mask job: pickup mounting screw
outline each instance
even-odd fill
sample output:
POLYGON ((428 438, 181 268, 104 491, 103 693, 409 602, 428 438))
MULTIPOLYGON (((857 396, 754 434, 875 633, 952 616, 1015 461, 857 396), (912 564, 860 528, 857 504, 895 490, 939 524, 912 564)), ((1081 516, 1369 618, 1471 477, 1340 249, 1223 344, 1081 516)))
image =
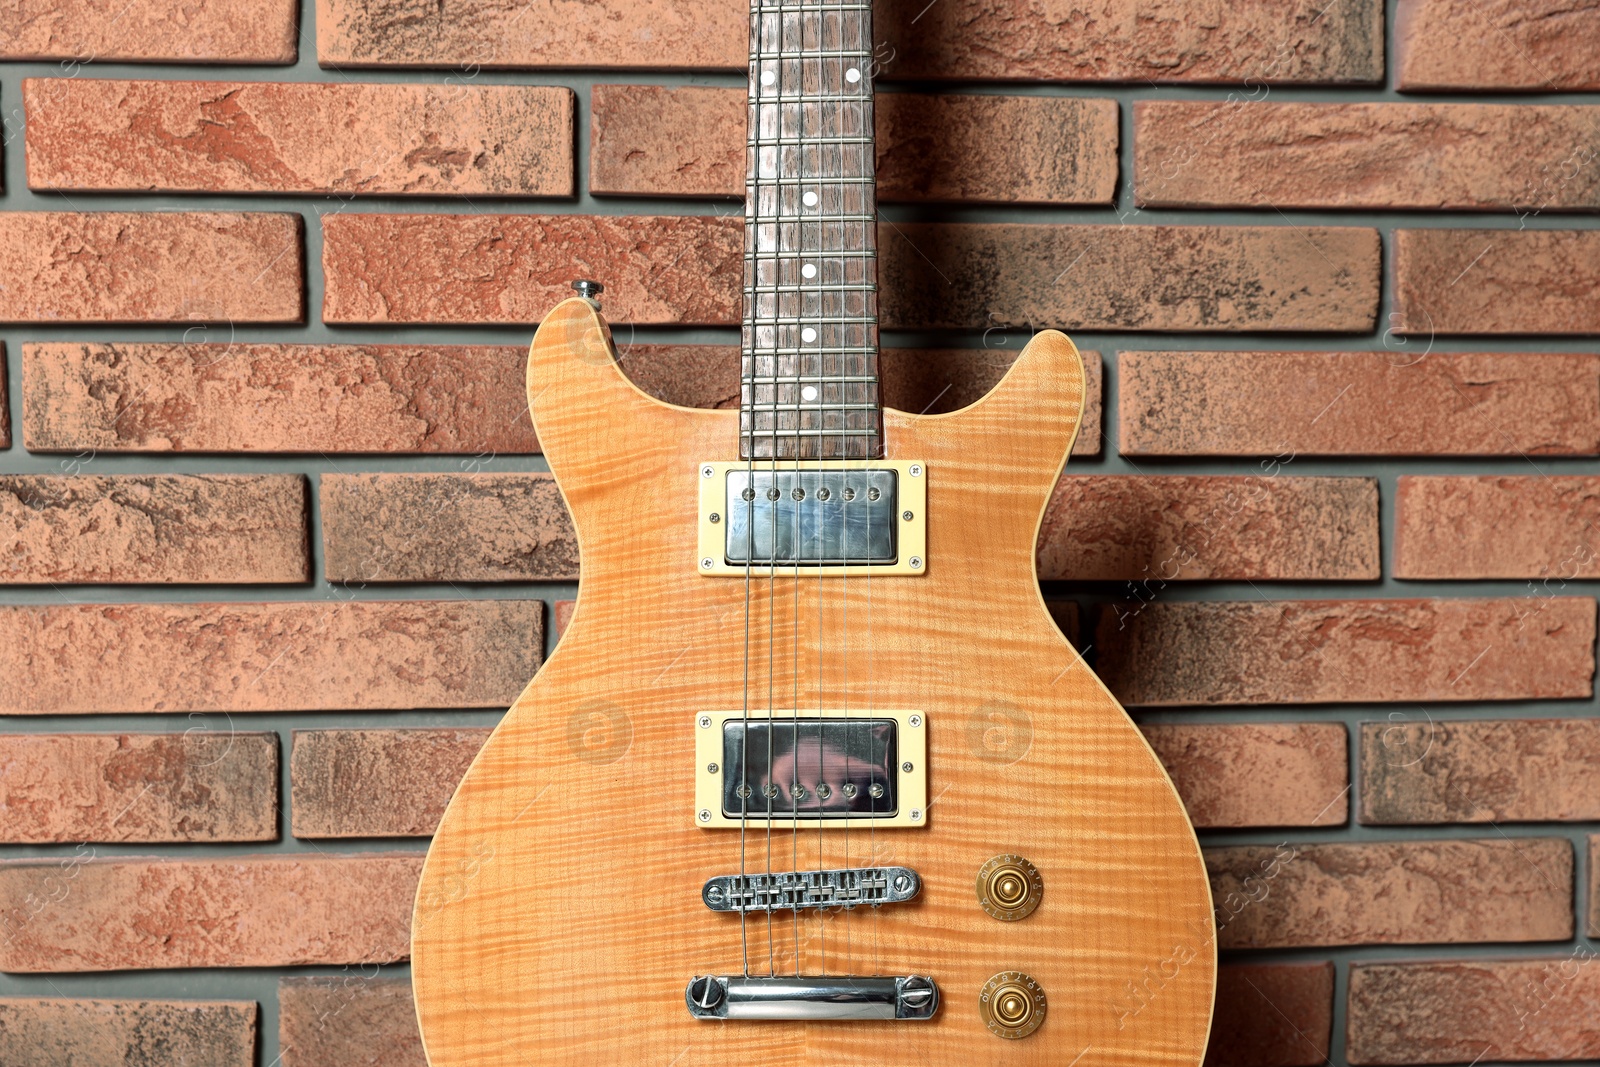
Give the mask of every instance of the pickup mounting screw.
POLYGON ((719 770, 719 764, 713 762, 707 765, 707 772, 710 774, 717 774, 719 770))
POLYGON ((705 823, 711 821, 711 811, 708 809, 701 809, 698 813, 699 822, 705 823))
POLYGON ((902 762, 901 771, 905 773, 910 773, 913 769, 913 765, 910 761, 902 762))
POLYGON ((913 464, 909 467, 908 472, 911 477, 919 477, 922 472, 922 468, 920 464, 913 464))
POLYGON ((713 477, 714 473, 714 468, 710 464, 702 466, 701 471, 702 477, 709 478, 713 477))
POLYGON ((910 522, 914 516, 912 511, 908 510, 903 512, 901 517, 903 521, 910 522))
POLYGON ((922 814, 921 809, 912 809, 911 814, 911 819, 914 821, 920 821, 922 814))
POLYGON ((914 728, 920 727, 922 723, 922 719, 920 715, 913 714, 908 721, 910 726, 914 728))
POLYGON ((921 569, 922 565, 922 558, 919 556, 911 556, 909 562, 911 569, 921 569))
POLYGON ((700 563, 701 569, 710 570, 714 565, 714 560, 710 557, 704 557, 700 563))
POLYGON ((713 524, 719 523, 721 517, 719 513, 712 512, 709 517, 709 521, 713 524))
POLYGON ((702 729, 710 728, 712 721, 712 716, 703 713, 698 719, 698 724, 702 729))

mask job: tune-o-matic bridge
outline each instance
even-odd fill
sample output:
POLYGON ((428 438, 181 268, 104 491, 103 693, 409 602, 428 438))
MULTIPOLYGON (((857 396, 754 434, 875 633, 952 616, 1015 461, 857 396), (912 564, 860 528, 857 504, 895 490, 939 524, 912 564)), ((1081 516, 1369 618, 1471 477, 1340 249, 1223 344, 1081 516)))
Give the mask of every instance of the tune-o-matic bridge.
POLYGON ((919 575, 926 572, 926 467, 921 462, 892 460, 806 461, 760 459, 734 463, 703 463, 699 466, 699 569, 703 575, 773 575, 846 576, 866 573, 919 575))
POLYGON ((871 868, 845 868, 717 876, 706 882, 701 895, 709 909, 720 912, 796 910, 811 908, 873 906, 909 901, 920 891, 920 878, 907 867, 875 867, 871 868))

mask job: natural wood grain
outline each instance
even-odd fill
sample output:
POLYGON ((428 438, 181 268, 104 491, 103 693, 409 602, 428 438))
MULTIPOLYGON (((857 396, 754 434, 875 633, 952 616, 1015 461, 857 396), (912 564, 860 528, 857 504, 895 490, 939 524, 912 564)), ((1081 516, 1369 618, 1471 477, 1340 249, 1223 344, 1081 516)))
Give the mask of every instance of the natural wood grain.
MULTIPOLYGON (((1083 365, 1070 342, 1054 331, 1038 335, 991 394, 964 410, 934 417, 885 412, 887 455, 928 464, 929 564, 921 578, 752 580, 749 589, 750 707, 916 708, 928 713, 930 810, 925 828, 871 833, 867 828, 772 832, 773 869, 891 862, 916 868, 925 886, 912 905, 802 918, 777 920, 770 964, 784 971, 931 974, 944 1001, 932 1023, 705 1023, 690 1018, 682 994, 692 974, 742 971, 739 918, 708 912, 698 895, 706 877, 740 870, 740 833, 696 828, 692 808, 694 717, 699 710, 744 707, 746 582, 695 573, 697 464, 737 458, 737 414, 665 406, 634 388, 614 366, 606 328, 584 300, 567 300, 548 317, 534 342, 528 371, 532 416, 579 533, 583 576, 577 610, 558 649, 503 720, 463 781, 439 828, 422 877, 413 926, 413 972, 421 1026, 433 1067, 510 1067, 515 1064, 942 1065, 1002 1064, 1161 1067, 1199 1064, 1207 1039, 1216 966, 1209 895, 1197 843, 1167 776, 1125 713, 1049 620, 1034 575, 1034 545, 1042 509, 1073 441, 1083 399, 1083 365), (1008 968, 1033 974, 1049 995, 1049 1015, 1037 1035, 1014 1043, 993 1037, 980 1022, 975 994, 989 976, 1008 968), (1016 850, 1038 864, 1047 886, 1039 911, 1018 924, 990 920, 975 902, 974 874, 989 857, 1016 850), (963 606, 976 603, 1003 626, 977 631, 963 606)), ((750 919, 751 972, 769 971, 767 922, 750 919)), ((748 870, 768 870, 767 832, 753 828, 746 839, 748 870)))

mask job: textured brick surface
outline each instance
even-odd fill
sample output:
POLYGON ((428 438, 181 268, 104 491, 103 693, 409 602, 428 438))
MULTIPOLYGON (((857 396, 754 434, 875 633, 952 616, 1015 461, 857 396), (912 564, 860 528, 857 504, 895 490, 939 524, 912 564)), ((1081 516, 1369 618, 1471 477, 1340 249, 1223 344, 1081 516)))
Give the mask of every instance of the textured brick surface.
POLYGON ((1222 949, 1352 945, 1556 941, 1573 936, 1573 851, 1565 838, 1501 838, 1492 839, 1231 847, 1206 850, 1222 949))
POLYGON ((1596 577, 1600 564, 1600 476, 1529 475, 1525 476, 1409 476, 1398 478, 1394 569, 1399 578, 1542 578, 1539 589, 1545 595, 1555 595, 1572 579, 1596 577))
MULTIPOLYGON (((880 42, 877 53, 885 78, 985 80, 1370 83, 1382 78, 1382 4, 1366 0, 1310 11, 1287 0, 1213 9, 1200 21, 1181 0, 1104 0, 1073 10, 1012 0, 982 3, 894 0, 874 7, 874 35, 880 42)), ((665 0, 648 6, 616 0, 590 4, 511 9, 482 0, 455 0, 447 7, 397 8, 369 0, 317 0, 318 56, 323 65, 345 66, 714 69, 743 71, 747 60, 748 6, 730 1, 665 0)))
POLYGON ((408 958, 410 918, 422 852, 347 855, 311 854, 196 860, 133 858, 94 859, 68 866, 67 861, 29 859, 0 862, 0 921, 6 921, 9 940, 0 944, 0 970, 8 972, 58 972, 191 967, 273 967, 395 962, 408 958))
POLYGON ((1588 210, 1600 206, 1600 167, 1593 166, 1593 135, 1600 109, 1578 106, 1374 103, 1355 104, 1168 101, 1140 101, 1134 105, 1136 198, 1143 205, 1164 207, 1321 208, 1512 210, 1588 210), (1540 170, 1566 163, 1553 177, 1540 170))
POLYGON ((450 474, 326 474, 321 477, 320 494, 326 573, 329 581, 356 582, 431 581, 577 580, 578 548, 571 520, 551 475, 538 473, 450 474))
POLYGON ((8 583, 295 583, 309 580, 311 568, 306 528, 307 484, 302 474, 284 475, 0 475, 0 581, 8 583))
POLYGON ((294 730, 291 763, 291 803, 293 835, 304 838, 431 836, 458 783, 491 731, 490 729, 294 730))
POLYGON ((23 372, 30 385, 23 399, 22 427, 26 445, 31 451, 175 451, 524 453, 538 450, 526 409, 524 346, 326 345, 221 343, 47 343, 23 345, 23 372))
POLYGON ((258 1005, 252 1001, 178 1001, 0 997, 0 1061, 16 1067, 94 1067, 170 1067, 187 1063, 211 1067, 254 1067, 258 1005))
POLYGON ((1361 822, 1369 824, 1465 823, 1600 820, 1600 723, 1592 719, 1441 721, 1417 709, 1396 721, 1363 723, 1361 727, 1361 822))
POLYGON ((1339 723, 1218 724, 1142 725, 1142 731, 1171 776, 1195 826, 1204 829, 1279 826, 1343 826, 1348 814, 1349 783, 1346 729, 1339 723))
POLYGON ((1600 4, 1588 0, 1397 0, 1395 35, 1396 82, 1399 89, 1571 90, 1600 88, 1600 69, 1593 60, 1600 51, 1600 4))
POLYGON ((886 326, 986 328, 1004 326, 1090 330, 1221 331, 1266 330, 1355 331, 1370 329, 1375 319, 1379 286, 1379 242, 1375 230, 1356 227, 1229 227, 1133 225, 1053 225, 1033 224, 899 224, 879 227, 881 308, 886 326))
POLYGON ((1205 1067, 1320 1067, 1327 1062, 1331 1038, 1334 991, 1334 967, 1332 963, 1290 964, 1231 963, 1219 967, 1216 1003, 1205 1067))
POLYGON ((1231 455, 1281 457, 1271 471, 1302 455, 1592 455, 1600 451, 1600 357, 1586 353, 1446 353, 1430 351, 1427 337, 1392 340, 1393 349, 1380 352, 1123 352, 1118 355, 1119 450, 1127 456, 1231 455))
POLYGON ((1116 580, 1144 583, 1151 594, 1167 581, 1196 579, 1369 580, 1381 576, 1377 481, 1365 478, 1237 477, 1222 476, 1068 475, 1059 482, 1041 524, 1038 566, 1041 579, 1116 580))
POLYGON ((367 967, 333 978, 284 978, 278 983, 279 1043, 283 1050, 281 1067, 320 1067, 335 1064, 345 1067, 428 1067, 420 1036, 409 979, 385 977, 377 967, 367 967))
POLYGON ((1390 325, 1397 331, 1419 336, 1438 334, 1479 335, 1528 334, 1570 335, 1600 332, 1600 303, 1592 298, 1600 283, 1600 230, 1540 230, 1421 229, 1395 231, 1393 275, 1397 309, 1390 325))
POLYGON ((1510 1061, 1582 1060, 1600 1059, 1600 1034, 1593 1022, 1600 1014, 1600 972, 1591 949, 1582 948, 1530 959, 1460 960, 1407 963, 1357 962, 1351 966, 1346 1055, 1353 1064, 1429 1064, 1510 1061))
POLYGON ((543 645, 542 600, 419 601, 352 601, 342 597, 322 602, 0 606, 0 675, 10 682, 0 693, 0 714, 452 708, 504 708, 515 698, 540 664, 543 645))
POLYGON ((552 625, 558 639, 565 630, 570 621, 576 605, 576 600, 556 600, 552 606, 552 625))
POLYGON ((571 196, 574 191, 573 134, 574 94, 566 87, 506 85, 445 86, 388 84, 171 81, 76 79, 25 79, 28 185, 34 189, 133 192, 335 193, 350 195, 416 195, 571 196))
POLYGON ((278 734, 244 732, 223 723, 180 734, 0 734, 0 836, 9 843, 269 841, 278 838, 278 734))
POLYGON ((0 214, 0 321, 63 323, 216 322, 233 324, 298 322, 303 318, 301 220, 298 214, 205 212, 12 212, 0 214))
POLYGON ((0 450, 7 449, 11 446, 11 432, 8 391, 8 376, 6 360, 6 352, 4 344, 0 342, 0 450))
POLYGON ((687 216, 388 215, 344 214, 324 218, 325 321, 350 324, 411 322, 537 324, 557 302, 570 296, 572 278, 596 276, 606 285, 604 303, 608 320, 647 324, 736 324, 742 261, 742 219, 687 216))
MULTIPOLYGON (((0 58, 8 60, 74 60, 86 62, 135 62, 292 64, 297 56, 297 6, 294 0, 232 0, 198 5, 180 0, 159 0, 131 5, 118 0, 12 0, 0 25, 0 58)), ((75 64, 60 69, 74 75, 82 68, 75 64)))
MULTIPOLYGON (((1035 326, 1088 329, 1356 331, 1372 326, 1379 292, 1377 231, 1363 228, 1100 226, 999 224, 897 224, 879 229, 883 321, 889 328, 1035 326)), ((742 220, 685 216, 394 216, 345 214, 324 219, 325 318, 330 322, 534 323, 569 292, 568 283, 603 262, 607 317, 615 323, 736 324, 742 220)))
POLYGON ((1588 838, 1588 884, 1586 888, 1587 904, 1586 911, 1587 915, 1586 932, 1590 939, 1600 937, 1600 835, 1591 834, 1588 838))
MULTIPOLYGON (((880 202, 913 201, 1038 204, 1110 204, 1117 181, 1118 105, 1110 99, 976 95, 935 96, 887 93, 875 99, 877 138, 877 195, 880 202)), ((747 91, 743 89, 681 88, 641 85, 600 85, 594 87, 589 189, 598 195, 744 197, 747 91)))
POLYGON ((1106 607, 1097 632, 1098 673, 1124 704, 1161 705, 1440 701, 1582 698, 1593 694, 1595 601, 1583 597, 1540 600, 1454 598, 1426 600, 1306 600, 1246 602, 1166 602, 1138 599, 1106 607))

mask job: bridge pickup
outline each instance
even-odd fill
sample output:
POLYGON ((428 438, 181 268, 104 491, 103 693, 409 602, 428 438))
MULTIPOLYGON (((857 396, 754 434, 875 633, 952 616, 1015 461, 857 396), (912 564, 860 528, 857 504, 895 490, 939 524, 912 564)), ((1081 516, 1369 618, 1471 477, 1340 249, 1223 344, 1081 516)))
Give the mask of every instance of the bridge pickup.
POLYGON ((919 575, 926 571, 926 468, 921 462, 889 460, 783 462, 753 460, 740 463, 702 463, 699 467, 699 571, 705 575, 740 576, 781 574, 826 577, 865 573, 919 575))
POLYGON ((684 994, 690 1014, 699 1019, 827 1021, 894 1020, 931 1020, 941 1001, 937 987, 930 977, 915 975, 900 977, 825 977, 811 976, 763 977, 702 975, 692 978, 684 994))
POLYGON ((910 901, 920 891, 920 878, 907 867, 875 867, 871 868, 849 868, 721 876, 710 879, 703 888, 702 898, 709 909, 719 912, 758 912, 833 907, 875 906, 910 901))

